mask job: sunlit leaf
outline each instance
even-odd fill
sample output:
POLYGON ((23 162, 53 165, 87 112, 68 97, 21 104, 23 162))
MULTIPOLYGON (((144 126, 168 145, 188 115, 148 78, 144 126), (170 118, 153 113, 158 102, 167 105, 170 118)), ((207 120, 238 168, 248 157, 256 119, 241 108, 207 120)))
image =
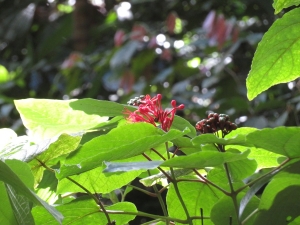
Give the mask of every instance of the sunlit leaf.
POLYGON ((300 133, 300 127, 278 127, 273 129, 267 128, 250 133, 247 137, 247 140, 253 144, 256 148, 262 148, 275 153, 286 156, 290 158, 295 158, 300 156, 299 148, 300 144, 299 145, 300 133))
POLYGON ((24 125, 31 131, 33 136, 37 138, 49 138, 64 133, 76 133, 95 128, 100 124, 108 120, 108 116, 122 115, 123 106, 114 102, 104 101, 100 101, 92 99, 70 100, 60 100, 38 99, 25 99, 21 100, 15 100, 15 105, 21 116, 24 125))
MULTIPOLYGON (((181 182, 177 184, 181 195, 186 206, 190 216, 200 216, 200 209, 202 208, 203 212, 203 216, 208 217, 210 216, 210 212, 215 203, 216 203, 223 194, 216 189, 209 187, 207 184, 199 182, 181 182)), ((176 218, 181 219, 185 219, 186 215, 181 203, 178 198, 173 184, 171 184, 167 194, 167 206, 170 216, 176 218)), ((200 225, 202 224, 200 219, 196 219, 198 220, 193 220, 193 225, 200 225)), ((204 222, 205 225, 214 225, 210 220, 205 219, 204 222)), ((175 224, 180 224, 179 222, 175 224)))
POLYGON ((287 8, 293 6, 298 6, 300 3, 300 1, 298 0, 274 0, 273 6, 275 10, 275 14, 277 14, 282 10, 285 8, 287 8))
MULTIPOLYGON (((19 194, 21 194, 28 198, 28 199, 34 203, 43 207, 54 217, 56 221, 61 222, 63 218, 63 216, 55 209, 42 200, 30 189, 25 185, 19 177, 23 177, 23 176, 19 174, 17 176, 14 172, 8 165, 0 160, 0 178, 3 182, 8 184, 13 187, 15 191, 19 194)), ((26 163, 24 163, 20 161, 19 160, 17 164, 22 165, 26 163)))
MULTIPOLYGON (((103 212, 101 212, 99 207, 93 200, 86 198, 80 198, 67 204, 61 205, 56 208, 65 216, 65 218, 62 224, 82 225, 83 224, 99 224, 103 225, 107 224, 107 220, 103 212)), ((127 224, 127 223, 135 218, 135 215, 125 215, 124 212, 137 213, 137 209, 133 203, 126 202, 122 202, 106 207, 106 210, 114 212, 114 214, 110 214, 111 221, 116 221, 116 224, 119 225, 127 224)), ((37 224, 45 224, 46 220, 48 225, 55 225, 58 223, 50 217, 41 207, 36 207, 32 209, 36 225, 37 224)))
POLYGON ((211 151, 202 151, 200 152, 191 154, 187 156, 182 156, 173 158, 164 162, 161 166, 175 167, 180 168, 199 168, 212 167, 220 165, 226 162, 230 162, 247 158, 247 157, 250 152, 251 151, 246 151, 242 153, 223 152, 211 151))
MULTIPOLYGON (((116 173, 110 173, 112 174, 103 173, 103 167, 99 167, 83 173, 76 175, 70 177, 77 182, 82 185, 92 193, 108 193, 122 187, 127 184, 140 175, 143 171, 132 171, 121 173, 122 172, 116 173)), ((59 181, 57 188, 57 193, 61 194, 68 193, 73 193, 81 192, 85 191, 77 185, 73 183, 67 179, 63 179, 59 181)))
POLYGON ((57 177, 60 179, 70 175, 76 174, 101 166, 103 161, 111 161, 129 158, 140 154, 150 149, 175 138, 184 135, 184 132, 172 129, 166 133, 150 124, 146 123, 135 123, 131 124, 126 124, 112 130, 107 134, 93 139, 85 144, 69 159, 64 164, 57 173, 57 177))
POLYGON ((249 100, 251 100, 259 94, 274 85, 281 83, 285 83, 293 80, 300 76, 300 65, 298 57, 300 42, 300 36, 299 32, 300 26, 300 16, 299 18, 300 8, 297 8, 287 13, 281 18, 276 20, 268 31, 266 32, 258 46, 252 62, 252 66, 246 82, 248 92, 247 95, 249 100))

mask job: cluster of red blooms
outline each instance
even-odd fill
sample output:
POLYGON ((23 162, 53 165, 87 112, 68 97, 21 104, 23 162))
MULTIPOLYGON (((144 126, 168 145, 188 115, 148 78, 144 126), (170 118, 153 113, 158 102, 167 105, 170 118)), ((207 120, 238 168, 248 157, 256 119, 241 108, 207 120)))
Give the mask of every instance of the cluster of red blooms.
POLYGON ((222 131, 223 135, 224 136, 231 132, 232 130, 236 130, 237 128, 236 124, 232 123, 229 119, 229 116, 225 114, 210 113, 208 116, 208 119, 204 119, 196 123, 196 130, 198 131, 202 134, 209 133, 214 133, 220 130, 222 131))
POLYGON ((176 101, 174 100, 171 101, 172 109, 162 109, 161 103, 162 95, 158 93, 155 97, 151 98, 149 95, 143 96, 138 97, 129 101, 128 104, 131 105, 139 107, 133 112, 126 110, 124 114, 128 115, 127 120, 131 122, 145 122, 155 125, 153 126, 157 126, 157 124, 160 124, 161 129, 165 131, 169 130, 171 126, 175 116, 176 110, 180 110, 184 109, 184 105, 182 104, 178 106, 176 106, 176 101))

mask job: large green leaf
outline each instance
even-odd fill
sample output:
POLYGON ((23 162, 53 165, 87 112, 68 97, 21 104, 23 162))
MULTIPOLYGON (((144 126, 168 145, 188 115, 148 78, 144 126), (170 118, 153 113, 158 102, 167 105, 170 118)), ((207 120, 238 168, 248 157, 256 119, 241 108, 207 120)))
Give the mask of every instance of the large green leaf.
POLYGON ((11 205, 10 199, 7 191, 6 186, 3 182, 0 181, 0 197, 1 201, 0 208, 0 224, 9 225, 18 225, 18 222, 14 214, 14 210, 11 205))
MULTIPOLYGON (((99 207, 93 200, 85 198, 80 198, 67 204, 61 205, 56 208, 64 215, 65 219, 63 220, 63 224, 81 225, 84 224, 96 224, 103 225, 107 224, 107 220, 103 212, 101 212, 99 207)), ((106 207, 106 210, 109 210, 115 213, 121 213, 119 214, 110 214, 111 221, 116 221, 116 225, 123 225, 134 219, 136 215, 129 215, 121 214, 125 212, 123 211, 129 212, 136 213, 137 209, 133 203, 126 202, 122 202, 106 207)), ((43 224, 51 225, 55 225, 58 223, 50 217, 41 207, 36 207, 32 209, 33 213, 36 224, 42 225, 43 224)))
MULTIPOLYGON (((18 222, 18 224, 23 225, 30 225, 34 224, 34 220, 32 215, 31 212, 32 205, 30 201, 24 196, 17 193, 12 186, 5 184, 6 188, 14 214, 15 217, 18 222)), ((5 207, 9 207, 9 205, 4 205, 5 207)))
POLYGON ((271 181, 267 186, 264 191, 261 197, 261 202, 259 206, 259 213, 256 218, 255 224, 269 224, 276 225, 289 224, 286 222, 291 222, 300 216, 300 194, 299 196, 300 188, 300 162, 297 161, 286 168, 282 171, 275 175, 271 181))
POLYGON ((190 138, 186 137, 181 137, 177 138, 172 141, 175 146, 176 144, 176 148, 177 146, 179 150, 183 152, 187 155, 201 151, 201 148, 202 147, 193 145, 193 144, 190 138))
POLYGON ((274 0, 273 6, 275 10, 275 14, 277 14, 282 10, 285 8, 287 8, 291 6, 298 6, 300 3, 300 1, 298 0, 274 0))
POLYGON ((15 100, 16 107, 20 114, 24 124, 32 133, 34 137, 43 139, 52 137, 64 133, 75 133, 85 131, 96 127, 100 124, 108 120, 108 116, 122 115, 122 113, 124 106, 114 102, 93 100, 94 99, 68 100, 60 100, 38 99, 24 99, 22 100, 15 100))
MULTIPOLYGON (((246 142, 249 146, 247 147, 236 145, 227 145, 226 148, 233 148, 237 149, 242 152, 247 150, 250 149, 250 153, 248 157, 250 159, 254 159, 257 163, 257 169, 272 167, 277 166, 279 165, 277 160, 281 155, 271 152, 261 148, 251 147, 249 147, 253 144, 247 138, 246 142)), ((226 135, 226 138, 230 140, 231 138, 238 137, 242 137, 244 134, 246 139, 247 137, 246 136, 253 132, 258 131, 258 129, 249 127, 241 127, 243 128, 238 128, 238 129, 231 132, 230 134, 226 135)))
POLYGON ((57 177, 60 179, 70 175, 74 175, 101 166, 103 161, 111 161, 129 158, 140 154, 154 147, 183 135, 184 135, 184 132, 172 129, 166 133, 150 124, 146 123, 135 123, 131 124, 126 124, 112 130, 107 134, 93 139, 85 144, 69 159, 64 164, 57 173, 57 177))
MULTIPOLYGON (((213 207, 211 211, 211 220, 213 221, 214 225, 228 225, 226 224, 237 225, 242 223, 238 223, 237 218, 237 212, 234 206, 232 198, 229 196, 223 196, 213 207)), ((250 199, 250 200, 246 207, 244 212, 241 218, 242 220, 244 219, 257 208, 259 203, 259 199, 255 196, 250 199)), ((254 222, 253 224, 253 218, 244 223, 246 225, 250 225, 255 224, 254 222)), ((240 193, 237 197, 237 201, 239 202, 242 198, 244 194, 245 193, 240 193)), ((262 224, 270 224, 274 225, 271 223, 259 223, 262 224)))
MULTIPOLYGON (((126 185, 142 173, 143 172, 138 170, 136 171, 132 171, 121 173, 103 173, 103 167, 98 167, 94 169, 77 175, 71 176, 75 181, 82 185, 92 193, 108 193, 122 187, 122 186, 126 185)), ((62 194, 71 192, 72 193, 81 192, 85 191, 67 179, 63 179, 59 181, 57 188, 57 193, 62 194)))
POLYGON ((279 127, 272 129, 268 128, 256 131, 251 133, 247 136, 247 140, 252 143, 255 147, 262 148, 275 153, 286 156, 290 158, 295 158, 300 157, 299 147, 300 147, 299 139, 300 139, 300 127, 279 127))
POLYGON ((209 151, 202 151, 200 152, 191 154, 187 156, 182 156, 173 158, 162 163, 161 166, 173 167, 182 168, 198 168, 212 167, 220 165, 226 162, 230 162, 247 158, 247 157, 250 152, 251 151, 246 151, 242 153, 225 152, 209 151))
POLYGON ((246 82, 248 92, 247 95, 249 100, 251 100, 259 94, 274 85, 281 83, 285 83, 293 80, 300 76, 299 52, 300 46, 300 16, 299 18, 300 11, 300 7, 287 13, 281 18, 276 20, 269 30, 265 34, 258 46, 254 56, 251 69, 246 82))
POLYGON ((61 222, 63 217, 62 216, 58 211, 39 198, 30 188, 28 188, 29 183, 28 179, 31 179, 31 183, 33 181, 32 179, 32 175, 28 177, 28 173, 26 169, 20 170, 27 164, 25 163, 20 161, 14 160, 9 162, 10 166, 0 160, 0 180, 7 184, 9 184, 17 193, 22 195, 24 196, 34 203, 43 207, 54 217, 56 221, 61 222), (18 175, 14 172, 14 171, 18 171, 18 175), (22 182, 25 181, 26 179, 26 182, 22 182), (12 166, 12 168, 9 167, 12 166))
POLYGON ((224 145, 235 145, 250 146, 252 145, 246 142, 245 134, 236 134, 236 135, 229 138, 220 138, 213 134, 209 133, 207 134, 203 134, 196 137, 192 139, 192 143, 195 145, 199 145, 212 143, 224 145))
MULTIPOLYGON (((212 188, 206 184, 201 182, 179 182, 178 185, 179 191, 190 215, 191 216, 200 216, 200 209, 202 208, 203 212, 203 216, 208 217, 210 216, 211 209, 223 194, 216 189, 212 188)), ((178 198, 173 184, 171 184, 167 194, 167 206, 169 214, 172 217, 180 219, 186 219, 186 215, 183 208, 181 203, 178 198)), ((200 219, 198 220, 193 220, 193 225, 198 225, 202 224, 200 219)), ((203 220, 205 225, 214 225, 211 221, 207 220, 203 220)), ((175 224, 180 224, 179 222, 175 224)))
POLYGON ((33 173, 35 177, 36 182, 39 182, 41 180, 43 172, 45 169, 42 164, 46 165, 50 167, 56 164, 57 162, 57 158, 63 155, 66 155, 75 150, 78 146, 80 142, 81 138, 81 136, 72 136, 65 134, 61 134, 60 136, 45 140, 42 142, 38 144, 34 145, 30 147, 31 152, 34 153, 35 159, 32 160, 29 164, 33 173))
POLYGON ((184 130, 187 126, 190 130, 190 132, 185 135, 187 135, 191 137, 195 137, 196 135, 196 131, 195 126, 191 125, 188 121, 183 118, 179 116, 175 115, 174 120, 172 124, 171 128, 175 129, 184 130))
MULTIPOLYGON (((207 179, 222 188, 228 192, 230 192, 231 191, 229 182, 227 174, 224 168, 224 166, 218 166, 220 167, 216 167, 210 170, 209 171, 207 175, 207 179)), ((231 182, 234 188, 234 190, 236 190, 244 186, 246 184, 239 179, 235 179, 239 177, 235 175, 234 176, 235 171, 234 170, 230 170, 231 173, 230 176, 232 173, 234 177, 232 177, 231 182)))

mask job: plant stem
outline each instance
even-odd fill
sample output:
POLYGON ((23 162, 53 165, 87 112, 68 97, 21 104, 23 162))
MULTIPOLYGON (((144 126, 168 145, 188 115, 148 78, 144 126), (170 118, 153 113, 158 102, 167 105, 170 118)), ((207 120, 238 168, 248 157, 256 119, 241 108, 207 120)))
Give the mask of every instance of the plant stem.
MULTIPOLYGON (((168 213, 166 207, 166 206, 160 192, 158 190, 156 186, 157 185, 153 185, 153 188, 156 193, 157 196, 160 204, 163 211, 164 216, 168 217, 168 213)), ((170 224, 169 223, 169 220, 168 219, 164 222, 166 222, 166 225, 170 224)))
POLYGON ((192 220, 209 219, 210 219, 210 217, 206 217, 196 216, 191 217, 188 219, 184 220, 176 218, 162 216, 153 214, 145 213, 140 211, 136 212, 128 212, 122 211, 110 210, 106 210, 108 214, 119 214, 134 215, 144 217, 148 217, 148 218, 164 220, 168 219, 171 221, 177 222, 183 224, 188 224, 192 225, 192 220))
POLYGON ((231 177, 228 165, 229 164, 225 163, 224 164, 225 169, 229 184, 230 188, 231 191, 230 196, 232 199, 233 203, 236 213, 238 225, 242 225, 241 224, 239 217, 239 206, 237 200, 237 194, 239 193, 234 190, 231 177))
MULTIPOLYGON (((192 221, 186 206, 181 195, 178 187, 178 183, 176 179, 176 177, 174 171, 172 167, 170 167, 170 171, 173 185, 178 198, 183 208, 187 218, 188 224, 193 225, 192 221)), ((170 158, 170 152, 167 150, 169 149, 168 146, 168 142, 165 142, 166 149, 168 157, 169 160, 170 158)))
MULTIPOLYGON (((104 206, 101 201, 86 188, 80 184, 76 181, 69 177, 66 177, 66 179, 67 179, 73 183, 78 186, 82 189, 92 198, 93 198, 96 203, 97 204, 98 204, 105 215, 107 219, 108 223, 108 224, 112 224, 112 223, 110 219, 109 215, 106 211, 104 206)), ((41 161, 37 158, 35 158, 44 168, 52 172, 55 172, 52 168, 48 167, 45 163, 41 161)))
POLYGON ((153 151, 165 161, 166 160, 164 156, 159 153, 156 149, 152 148, 150 149, 153 151))
POLYGON ((196 176, 197 175, 204 181, 214 187, 222 192, 226 195, 230 196, 230 193, 225 190, 212 182, 207 179, 203 176, 195 169, 192 170, 195 172, 196 176))
POLYGON ((172 181, 175 191, 180 202, 185 212, 187 218, 188 224, 193 225, 192 221, 186 206, 181 195, 179 190, 177 181, 175 176, 174 171, 172 167, 170 167, 170 169, 171 175, 173 180, 172 181))
POLYGON ((258 212, 258 209, 256 209, 251 213, 242 221, 241 225, 243 225, 254 215, 258 212))

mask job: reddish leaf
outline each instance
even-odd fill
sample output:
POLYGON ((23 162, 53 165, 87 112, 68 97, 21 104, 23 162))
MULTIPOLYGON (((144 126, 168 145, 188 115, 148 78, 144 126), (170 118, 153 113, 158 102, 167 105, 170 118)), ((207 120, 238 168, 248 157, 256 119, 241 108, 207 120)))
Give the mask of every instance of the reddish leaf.
POLYGON ((144 36, 146 36, 147 32, 146 28, 143 25, 139 24, 135 24, 132 29, 130 38, 132 39, 130 40, 143 41, 144 36))
POLYGON ((176 13, 177 12, 173 12, 169 13, 169 14, 166 21, 167 29, 170 34, 174 34, 175 27, 176 21, 176 20, 178 17, 176 13))
POLYGON ((122 45, 125 39, 125 32, 122 30, 117 30, 117 31, 114 36, 114 41, 115 47, 118 47, 122 45))

